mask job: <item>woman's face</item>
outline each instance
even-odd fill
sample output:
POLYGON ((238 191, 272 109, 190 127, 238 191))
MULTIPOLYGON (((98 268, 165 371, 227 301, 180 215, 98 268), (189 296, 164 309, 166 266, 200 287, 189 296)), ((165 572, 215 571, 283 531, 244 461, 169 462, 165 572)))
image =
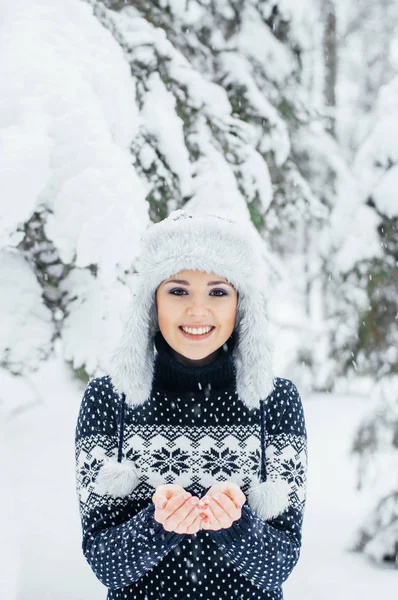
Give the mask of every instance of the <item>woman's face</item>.
POLYGON ((228 339, 234 329, 238 302, 238 295, 235 289, 226 279, 215 274, 192 270, 184 270, 163 281, 157 289, 156 294, 157 315, 159 328, 166 341, 176 353, 181 362, 192 365, 191 361, 197 361, 197 366, 207 363, 206 358, 211 359, 217 351, 228 339), (207 333, 203 333, 200 327, 206 327, 206 332, 211 326, 211 331, 207 333), (190 328, 191 333, 183 331, 183 327, 190 328))

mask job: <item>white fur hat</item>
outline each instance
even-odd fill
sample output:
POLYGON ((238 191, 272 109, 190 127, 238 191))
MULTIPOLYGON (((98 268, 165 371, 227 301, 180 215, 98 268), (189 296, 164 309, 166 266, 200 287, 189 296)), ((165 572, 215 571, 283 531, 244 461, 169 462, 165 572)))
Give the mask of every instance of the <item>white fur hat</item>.
POLYGON ((197 270, 216 274, 227 279, 239 293, 239 297, 235 327, 238 331, 238 340, 232 352, 236 370, 237 393, 248 408, 259 408, 261 399, 266 398, 273 391, 273 381, 271 361, 271 347, 267 331, 266 301, 262 291, 266 285, 266 273, 262 257, 262 248, 254 232, 246 226, 230 219, 223 215, 190 213, 184 210, 176 210, 162 221, 149 227, 142 240, 142 251, 137 263, 137 283, 132 300, 130 315, 119 344, 113 356, 110 373, 116 393, 124 394, 126 402, 133 407, 144 403, 150 396, 154 371, 155 352, 154 341, 158 328, 155 296, 157 288, 162 281, 183 270, 197 270))

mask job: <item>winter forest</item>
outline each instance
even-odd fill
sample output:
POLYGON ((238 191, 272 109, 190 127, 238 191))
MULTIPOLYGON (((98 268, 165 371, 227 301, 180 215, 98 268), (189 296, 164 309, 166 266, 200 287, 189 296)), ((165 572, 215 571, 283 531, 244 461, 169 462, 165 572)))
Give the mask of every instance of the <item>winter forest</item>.
POLYGON ((291 378, 300 390, 307 420, 309 451, 307 503, 300 562, 283 589, 288 600, 393 598, 397 590, 398 543, 398 3, 394 0, 201 0, 2 0, 0 7, 0 181, 0 286, 1 324, 0 347, 0 466, 2 471, 0 565, 1 600, 87 600, 105 597, 105 588, 95 579, 80 550, 80 526, 74 479, 74 429, 82 393, 89 378, 106 374, 112 350, 120 336, 134 283, 134 264, 140 249, 140 234, 178 207, 200 212, 223 212, 251 226, 262 245, 268 276, 266 283, 270 327, 274 343, 274 369, 278 376, 291 378))

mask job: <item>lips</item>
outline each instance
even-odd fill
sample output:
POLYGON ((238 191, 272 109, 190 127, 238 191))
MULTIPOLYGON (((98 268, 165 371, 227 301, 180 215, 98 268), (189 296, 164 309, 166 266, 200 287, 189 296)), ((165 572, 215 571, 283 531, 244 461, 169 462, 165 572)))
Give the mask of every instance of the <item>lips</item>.
POLYGON ((184 337, 187 339, 196 340, 202 340, 206 339, 211 336, 212 333, 215 329, 214 325, 211 330, 207 333, 203 334, 190 334, 184 331, 180 325, 179 329, 184 337))

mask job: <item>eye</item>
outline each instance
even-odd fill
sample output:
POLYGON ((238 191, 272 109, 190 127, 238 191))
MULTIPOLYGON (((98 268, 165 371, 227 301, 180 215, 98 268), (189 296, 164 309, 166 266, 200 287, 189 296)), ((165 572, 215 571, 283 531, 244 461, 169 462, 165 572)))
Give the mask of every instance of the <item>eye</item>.
MULTIPOLYGON (((169 291, 169 294, 177 296, 181 296, 187 293, 186 289, 180 288, 173 288, 173 289, 169 291)), ((228 294, 225 290, 221 289, 214 289, 209 293, 212 295, 219 297, 227 296, 228 294)))

